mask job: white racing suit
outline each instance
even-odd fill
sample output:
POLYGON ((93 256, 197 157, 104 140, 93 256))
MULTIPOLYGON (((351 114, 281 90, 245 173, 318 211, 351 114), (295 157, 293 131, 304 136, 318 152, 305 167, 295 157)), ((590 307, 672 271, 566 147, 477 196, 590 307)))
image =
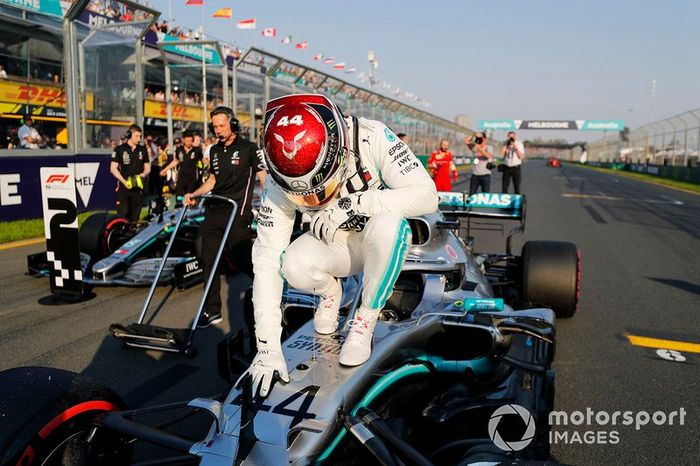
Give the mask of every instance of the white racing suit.
POLYGON ((438 198, 435 185, 422 165, 406 144, 401 141, 381 122, 359 118, 355 123, 359 129, 357 138, 352 119, 348 117, 350 152, 346 167, 346 180, 340 191, 339 197, 358 192, 363 192, 361 199, 363 215, 343 224, 329 245, 307 232, 290 245, 290 239, 297 210, 303 210, 286 197, 281 188, 269 176, 266 181, 257 223, 257 237, 252 252, 254 268, 253 298, 256 334, 259 344, 280 342, 281 328, 281 297, 285 278, 292 287, 315 294, 322 295, 335 285, 335 277, 344 277, 363 272, 362 304, 379 311, 390 296, 410 245, 410 229, 405 218, 430 213, 437 209, 438 198))

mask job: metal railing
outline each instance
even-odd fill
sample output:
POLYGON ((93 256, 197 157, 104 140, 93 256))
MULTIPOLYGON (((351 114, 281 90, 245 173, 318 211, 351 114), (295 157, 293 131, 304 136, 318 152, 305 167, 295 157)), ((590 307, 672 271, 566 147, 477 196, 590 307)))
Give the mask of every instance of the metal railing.
POLYGON ((698 164, 700 153, 700 109, 694 109, 663 120, 652 122, 630 131, 626 138, 621 134, 616 134, 612 137, 605 137, 588 145, 588 159, 592 161, 636 163, 675 166, 694 166, 698 164))

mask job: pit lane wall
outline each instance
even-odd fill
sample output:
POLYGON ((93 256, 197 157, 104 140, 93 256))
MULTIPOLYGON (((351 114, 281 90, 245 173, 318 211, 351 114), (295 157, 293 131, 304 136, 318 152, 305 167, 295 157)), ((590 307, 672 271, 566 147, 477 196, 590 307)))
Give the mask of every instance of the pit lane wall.
POLYGON ((73 166, 75 170, 76 187, 79 213, 87 210, 114 209, 116 181, 109 171, 110 161, 110 154, 95 154, 35 156, 26 153, 30 151, 17 151, 25 155, 0 156, 0 221, 7 221, 25 219, 42 218, 42 205, 40 175, 40 168, 45 167, 73 166))

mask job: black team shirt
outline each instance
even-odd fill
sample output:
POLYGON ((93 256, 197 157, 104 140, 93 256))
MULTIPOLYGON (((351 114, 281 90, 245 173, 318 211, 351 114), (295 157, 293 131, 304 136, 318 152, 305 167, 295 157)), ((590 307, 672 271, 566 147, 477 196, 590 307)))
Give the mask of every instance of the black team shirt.
POLYGON ((176 154, 179 164, 179 177, 184 180, 196 180, 198 176, 198 168, 197 164, 204 158, 200 147, 193 147, 188 151, 182 146, 177 149, 176 154))
POLYGON ((254 143, 244 140, 237 136, 234 142, 226 147, 221 140, 210 149, 210 169, 216 178, 216 183, 212 191, 213 194, 235 200, 238 204, 238 211, 237 216, 250 216, 252 221, 251 205, 255 181, 256 173, 264 169, 262 154, 254 143))
POLYGON ((143 172, 145 163, 149 161, 147 150, 143 145, 137 145, 133 151, 127 143, 123 143, 115 148, 111 156, 111 161, 119 163, 119 170, 121 174, 125 179, 131 176, 138 175, 143 172))

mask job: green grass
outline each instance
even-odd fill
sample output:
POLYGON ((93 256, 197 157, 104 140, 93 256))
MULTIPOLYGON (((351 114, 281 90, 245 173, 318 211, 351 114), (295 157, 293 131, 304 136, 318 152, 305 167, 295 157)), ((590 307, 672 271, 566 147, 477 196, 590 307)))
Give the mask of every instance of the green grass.
POLYGON ((664 178, 658 176, 640 173, 623 171, 585 165, 576 164, 576 166, 582 167, 593 170, 639 180, 653 184, 660 185, 680 190, 697 194, 700 194, 700 185, 688 182, 680 181, 664 178))
MULTIPOLYGON (((0 222, 0 244, 26 239, 35 238, 44 236, 44 223, 43 219, 29 219, 25 220, 18 220, 14 221, 0 222)), ((80 226, 83 221, 95 211, 91 211, 82 213, 78 215, 78 222, 80 226)))

